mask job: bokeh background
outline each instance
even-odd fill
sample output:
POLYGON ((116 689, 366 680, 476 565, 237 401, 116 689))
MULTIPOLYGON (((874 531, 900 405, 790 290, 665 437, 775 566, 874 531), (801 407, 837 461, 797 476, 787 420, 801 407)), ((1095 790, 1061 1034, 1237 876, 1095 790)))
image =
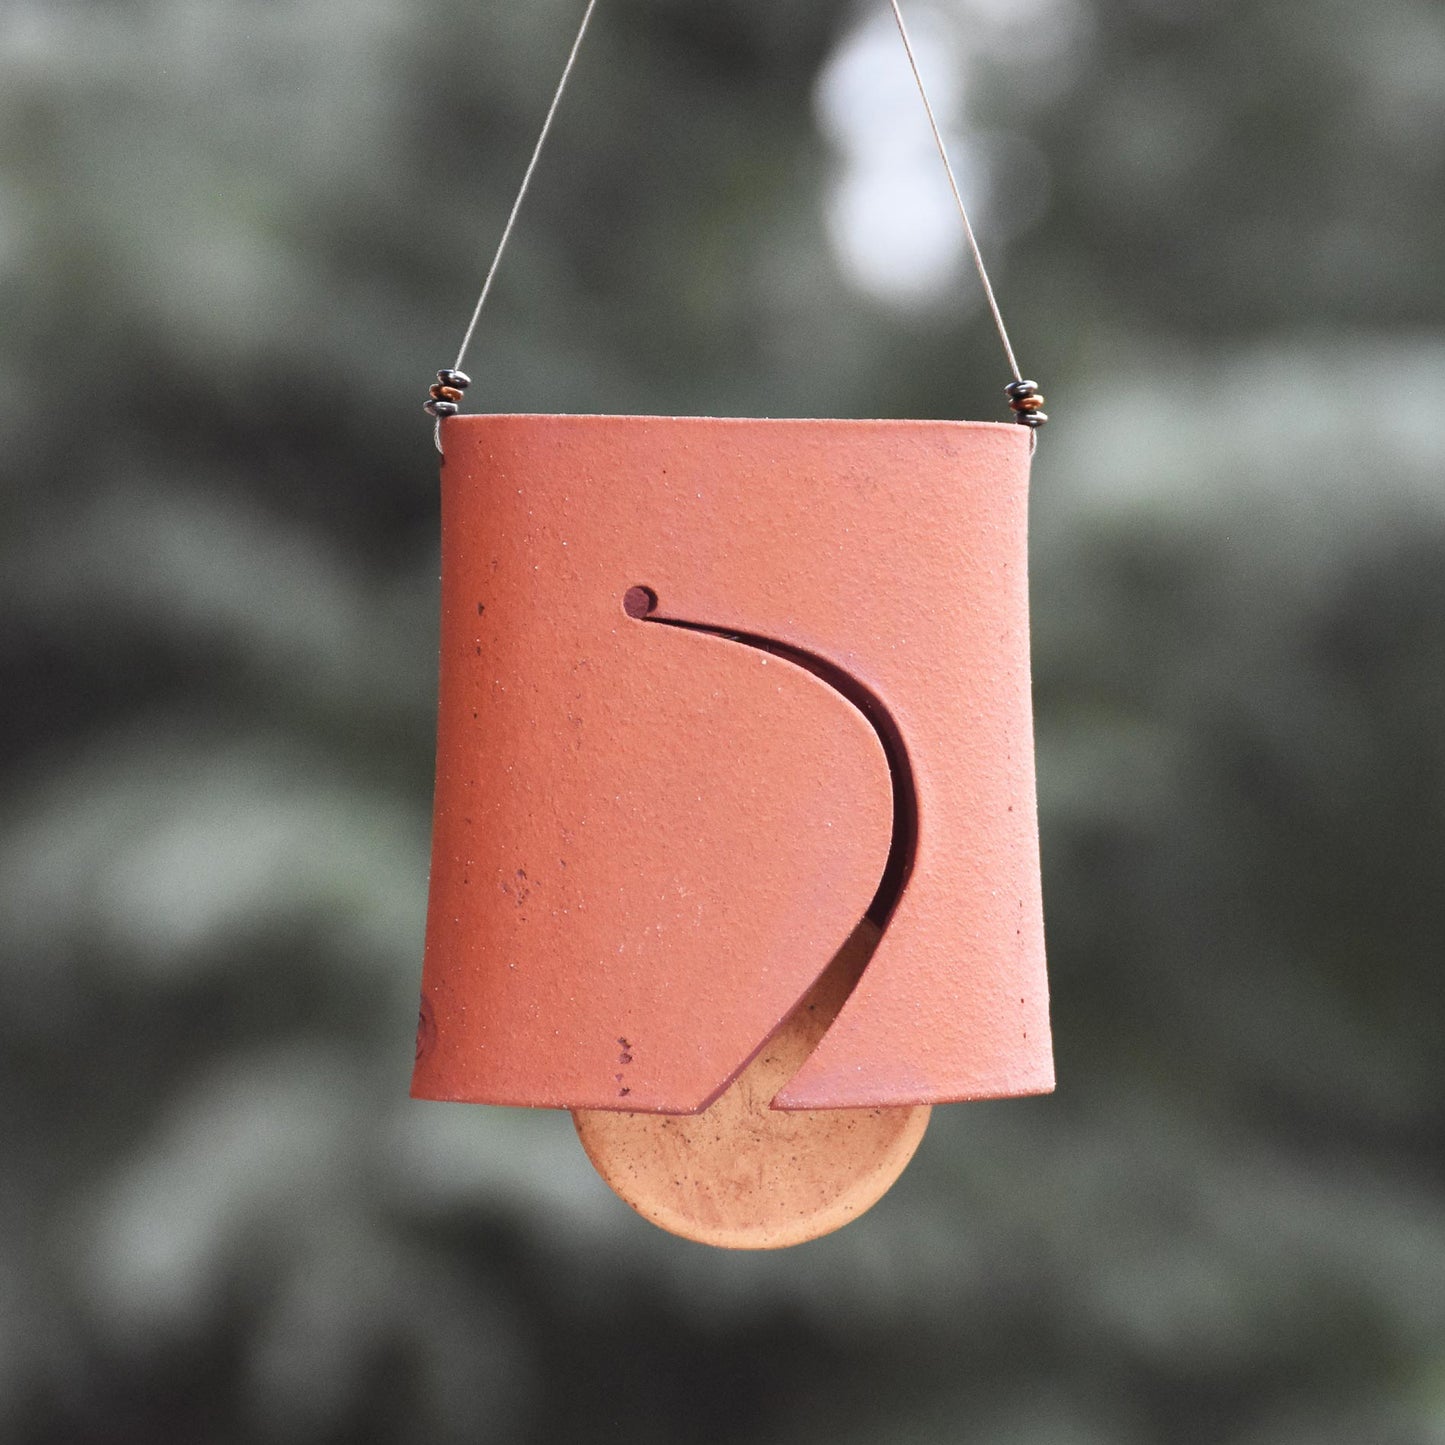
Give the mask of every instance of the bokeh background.
MULTIPOLYGON (((454 350, 579 14, 582 0, 3 0, 0 49, 0 1438, 23 1445, 162 1442, 867 1445, 1439 1445, 1445 1430, 1445 10, 1423 0, 914 0, 909 9, 1022 359, 1051 403, 1035 469, 1033 583, 1043 855, 1060 1087, 1052 1099, 940 1109, 915 1165, 872 1215, 830 1239, 773 1256, 715 1254, 652 1231, 596 1181, 563 1116, 408 1101, 423 920, 436 656, 437 484, 423 388, 454 350)), ((1001 417, 1003 369, 882 0, 604 0, 472 356, 472 409, 1001 417)))

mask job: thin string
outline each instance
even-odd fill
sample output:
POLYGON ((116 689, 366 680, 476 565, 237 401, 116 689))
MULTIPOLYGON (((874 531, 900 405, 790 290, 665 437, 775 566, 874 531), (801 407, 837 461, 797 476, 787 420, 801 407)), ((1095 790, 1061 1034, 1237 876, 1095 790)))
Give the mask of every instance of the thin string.
POLYGON ((454 369, 460 370, 491 287, 560 104, 561 99, 576 60, 589 23, 598 0, 589 0, 544 120, 541 130, 488 271, 477 303, 459 349, 454 369))
MULTIPOLYGON (((889 2, 962 223, 965 237, 1013 377, 1022 384, 1020 371, 931 101, 927 92, 898 0, 889 2)), ((457 354, 453 370, 460 372, 546 141, 598 0, 588 0, 577 32, 549 106, 530 159, 491 262, 478 299, 457 354)), ((437 451, 442 451, 440 417, 433 432, 437 451)), ((1031 447, 1037 441, 1036 432, 1031 437, 1031 447)))
POLYGON ((947 150, 946 145, 927 92, 898 0, 889 1, 928 120, 961 220, 969 249, 1014 379, 1018 382, 1022 377, 962 196, 947 150))
MULTIPOLYGON (((462 340, 453 369, 460 371, 533 176, 598 0, 588 0, 577 32, 546 114, 530 159, 489 267, 478 299, 462 340)), ((442 452, 439 417, 433 432, 437 451, 442 452)))

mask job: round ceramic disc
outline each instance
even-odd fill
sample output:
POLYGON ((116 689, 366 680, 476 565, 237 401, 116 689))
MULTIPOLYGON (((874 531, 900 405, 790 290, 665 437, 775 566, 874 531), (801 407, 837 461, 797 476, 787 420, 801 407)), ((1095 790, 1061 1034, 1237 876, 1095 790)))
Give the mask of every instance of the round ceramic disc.
POLYGON ((821 1236, 859 1216, 882 1196, 908 1163, 924 1133, 931 1110, 929 1105, 792 1112, 770 1108, 771 1100, 799 1068, 838 1013, 877 943, 879 929, 866 921, 857 928, 827 970, 750 1063, 708 1109, 693 1116, 590 1110, 573 1111, 580 1141, 600 1175, 622 1199, 650 1221, 675 1234, 714 1246, 741 1249, 778 1248, 821 1236))

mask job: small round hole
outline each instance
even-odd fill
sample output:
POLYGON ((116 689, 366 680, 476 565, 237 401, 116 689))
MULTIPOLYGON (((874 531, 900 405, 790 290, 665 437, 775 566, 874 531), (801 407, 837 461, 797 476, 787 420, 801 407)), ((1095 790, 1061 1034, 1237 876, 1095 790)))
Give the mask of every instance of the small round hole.
POLYGON ((636 619, 644 618, 656 607, 658 599, 656 593, 647 587, 639 585, 628 589, 623 598, 623 609, 628 617, 636 619))

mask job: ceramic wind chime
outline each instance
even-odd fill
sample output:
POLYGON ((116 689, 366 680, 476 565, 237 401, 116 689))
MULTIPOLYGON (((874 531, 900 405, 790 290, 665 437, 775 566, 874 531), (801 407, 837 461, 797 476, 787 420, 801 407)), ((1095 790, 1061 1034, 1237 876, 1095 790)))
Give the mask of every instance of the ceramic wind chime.
MULTIPOLYGON (((960 199, 959 212, 1015 377, 1005 389, 1016 422, 755 420, 627 416, 461 415, 464 355, 595 6, 589 2, 455 366, 440 372, 428 403, 442 457, 442 627, 435 819, 425 962, 413 1092, 417 1098, 571 1110, 586 1153, 620 1197, 664 1229, 714 1245, 754 1249, 799 1243, 849 1222, 885 1193, 919 1144, 932 1104, 1043 1093, 1053 1086, 1039 877, 1028 647, 1026 505, 1031 446, 1045 418, 1036 384, 1021 378, 960 199)), ((890 0, 915 78, 919 73, 896 0, 890 0)), ((941 135, 923 94, 946 174, 958 194, 941 135)))

